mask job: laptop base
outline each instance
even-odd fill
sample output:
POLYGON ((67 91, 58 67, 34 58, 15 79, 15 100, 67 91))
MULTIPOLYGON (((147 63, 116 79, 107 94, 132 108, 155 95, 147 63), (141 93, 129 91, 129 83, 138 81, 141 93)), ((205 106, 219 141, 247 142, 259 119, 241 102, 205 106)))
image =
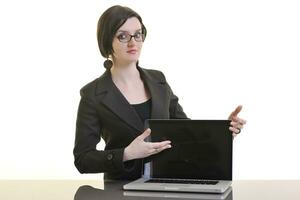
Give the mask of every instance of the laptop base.
POLYGON ((215 185, 195 184, 188 184, 168 183, 147 183, 148 178, 141 178, 129 183, 124 185, 123 188, 125 190, 133 190, 154 191, 164 191, 185 192, 190 192, 211 193, 224 193, 230 186, 232 182, 233 181, 220 181, 216 184, 215 185))

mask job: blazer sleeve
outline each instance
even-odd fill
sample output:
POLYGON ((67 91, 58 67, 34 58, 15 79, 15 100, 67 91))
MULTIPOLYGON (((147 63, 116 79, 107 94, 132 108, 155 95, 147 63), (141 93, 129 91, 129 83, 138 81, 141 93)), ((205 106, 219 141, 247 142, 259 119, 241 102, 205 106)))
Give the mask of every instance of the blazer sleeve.
POLYGON ((100 142, 101 123, 99 119, 98 114, 96 110, 95 103, 92 99, 85 96, 83 92, 81 92, 81 99, 79 104, 77 116, 76 127, 75 144, 73 152, 75 160, 74 163, 76 167, 80 173, 91 173, 112 172, 116 172, 124 170, 123 159, 124 148, 100 151, 96 149, 96 145, 100 142))
POLYGON ((179 101, 178 97, 174 94, 169 85, 168 86, 170 89, 171 96, 170 101, 169 111, 170 115, 170 119, 188 119, 188 118, 184 111, 183 110, 182 106, 180 105, 178 101, 179 101))

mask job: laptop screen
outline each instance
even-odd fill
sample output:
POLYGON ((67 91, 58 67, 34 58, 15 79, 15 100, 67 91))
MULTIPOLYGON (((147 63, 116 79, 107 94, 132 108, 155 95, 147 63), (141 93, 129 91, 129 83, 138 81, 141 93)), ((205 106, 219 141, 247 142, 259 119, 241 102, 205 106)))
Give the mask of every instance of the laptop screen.
POLYGON ((232 135, 229 129, 230 124, 230 120, 174 120, 147 120, 146 124, 151 130, 150 140, 153 142, 158 142, 170 139, 172 148, 165 150, 158 154, 151 156, 151 160, 148 164, 148 168, 150 165, 150 172, 149 176, 152 178, 165 178, 188 179, 226 180, 232 180, 232 135))

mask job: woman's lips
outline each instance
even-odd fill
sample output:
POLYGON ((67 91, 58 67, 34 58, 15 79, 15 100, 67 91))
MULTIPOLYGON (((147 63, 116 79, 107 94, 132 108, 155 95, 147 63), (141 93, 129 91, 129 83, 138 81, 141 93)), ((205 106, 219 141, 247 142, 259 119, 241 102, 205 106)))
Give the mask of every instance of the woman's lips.
POLYGON ((128 50, 127 53, 132 54, 136 54, 137 52, 138 51, 134 49, 132 50, 128 50))

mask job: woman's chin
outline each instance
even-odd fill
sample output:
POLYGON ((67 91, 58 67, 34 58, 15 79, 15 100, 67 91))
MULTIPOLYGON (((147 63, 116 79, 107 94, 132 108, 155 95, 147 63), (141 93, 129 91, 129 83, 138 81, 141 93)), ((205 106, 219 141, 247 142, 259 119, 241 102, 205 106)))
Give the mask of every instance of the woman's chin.
POLYGON ((127 62, 128 63, 135 63, 139 60, 136 58, 132 59, 128 59, 127 62))

